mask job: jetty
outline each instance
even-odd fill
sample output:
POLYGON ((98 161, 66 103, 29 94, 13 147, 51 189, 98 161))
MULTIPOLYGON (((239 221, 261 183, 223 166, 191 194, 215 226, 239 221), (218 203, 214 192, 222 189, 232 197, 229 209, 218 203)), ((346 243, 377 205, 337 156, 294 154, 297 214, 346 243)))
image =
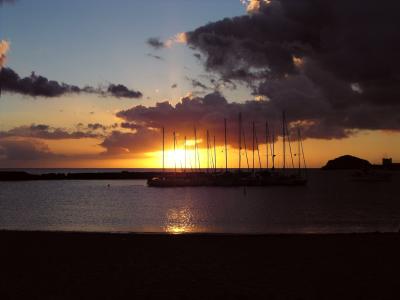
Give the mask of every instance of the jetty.
POLYGON ((8 170, 1 171, 0 169, 0 181, 22 181, 61 180, 145 180, 159 176, 160 172, 150 171, 144 171, 142 172, 138 171, 134 172, 132 171, 112 172, 73 172, 55 173, 53 172, 49 173, 35 174, 24 171, 8 170))

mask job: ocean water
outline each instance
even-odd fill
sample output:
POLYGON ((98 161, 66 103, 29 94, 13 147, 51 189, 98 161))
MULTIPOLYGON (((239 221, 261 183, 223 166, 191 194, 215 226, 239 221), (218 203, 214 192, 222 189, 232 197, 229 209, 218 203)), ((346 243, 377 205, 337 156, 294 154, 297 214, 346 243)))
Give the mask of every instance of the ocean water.
POLYGON ((213 187, 171 188, 163 189, 147 187, 145 180, 65 181, 0 182, 0 229, 15 230, 63 230, 67 231, 192 233, 202 232, 217 233, 320 233, 394 231, 400 230, 400 199, 399 195, 400 173, 394 174, 391 182, 373 183, 363 183, 351 181, 349 172, 311 170, 309 174, 309 184, 304 187, 247 187, 229 188, 213 187))

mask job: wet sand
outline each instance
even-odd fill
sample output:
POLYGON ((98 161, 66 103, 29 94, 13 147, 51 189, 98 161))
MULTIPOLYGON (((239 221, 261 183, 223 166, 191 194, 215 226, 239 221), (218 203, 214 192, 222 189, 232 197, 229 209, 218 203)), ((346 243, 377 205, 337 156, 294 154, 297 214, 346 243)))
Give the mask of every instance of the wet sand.
POLYGON ((297 235, 173 235, 109 234, 43 232, 22 232, 2 231, 0 235, 0 299, 116 299, 120 298, 139 299, 329 299, 400 299, 400 234, 297 235))

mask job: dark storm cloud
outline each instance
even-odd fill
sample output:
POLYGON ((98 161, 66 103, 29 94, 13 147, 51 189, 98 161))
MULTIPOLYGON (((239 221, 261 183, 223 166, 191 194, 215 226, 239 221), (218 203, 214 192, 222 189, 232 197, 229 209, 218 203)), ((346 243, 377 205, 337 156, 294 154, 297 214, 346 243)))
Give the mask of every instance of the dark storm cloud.
MULTIPOLYGON (((71 132, 61 128, 54 128, 47 125, 42 124, 36 125, 34 124, 29 126, 21 126, 13 128, 7 131, 0 131, 0 138, 18 137, 31 138, 50 140, 72 139, 93 138, 101 138, 102 135, 88 131, 80 131, 82 130, 71 131, 71 132)), ((95 124, 92 126, 88 126, 90 130, 94 130, 99 128, 95 124)))
POLYGON ((126 86, 120 84, 116 85, 112 84, 108 87, 108 93, 118 98, 140 98, 143 96, 141 92, 128 89, 126 86))
POLYGON ((52 98, 74 93, 88 93, 97 94, 103 96, 111 96, 119 98, 139 98, 143 95, 138 91, 129 90, 128 88, 122 85, 118 85, 110 84, 106 91, 88 86, 83 88, 51 80, 32 72, 31 76, 22 78, 14 71, 9 68, 2 68, 0 71, 0 92, 5 91, 35 97, 47 97, 52 98))
POLYGON ((207 24, 187 34, 188 45, 203 53, 206 69, 216 73, 226 80, 244 82, 253 88, 255 95, 265 95, 269 100, 267 107, 283 108, 290 112, 292 119, 315 125, 308 128, 309 136, 325 138, 345 137, 355 129, 379 129, 400 130, 400 61, 397 56, 400 51, 400 19, 397 14, 400 7, 399 1, 387 1, 380 3, 370 0, 333 1, 313 0, 273 0, 268 4, 261 0, 261 6, 250 14, 207 24))
POLYGON ((166 47, 165 43, 158 38, 150 38, 147 40, 147 44, 157 50, 164 48, 166 48, 166 47))

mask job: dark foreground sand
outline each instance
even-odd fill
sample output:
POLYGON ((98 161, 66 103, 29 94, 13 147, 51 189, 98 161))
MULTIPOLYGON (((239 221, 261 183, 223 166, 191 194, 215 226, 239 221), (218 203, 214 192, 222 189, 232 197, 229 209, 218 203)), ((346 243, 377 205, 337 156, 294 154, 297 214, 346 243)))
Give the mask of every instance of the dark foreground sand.
POLYGON ((169 236, 163 235, 123 235, 74 233, 0 232, 0 299, 116 299, 120 298, 133 299, 330 299, 400 299, 400 235, 396 234, 244 236, 192 235, 169 236))

